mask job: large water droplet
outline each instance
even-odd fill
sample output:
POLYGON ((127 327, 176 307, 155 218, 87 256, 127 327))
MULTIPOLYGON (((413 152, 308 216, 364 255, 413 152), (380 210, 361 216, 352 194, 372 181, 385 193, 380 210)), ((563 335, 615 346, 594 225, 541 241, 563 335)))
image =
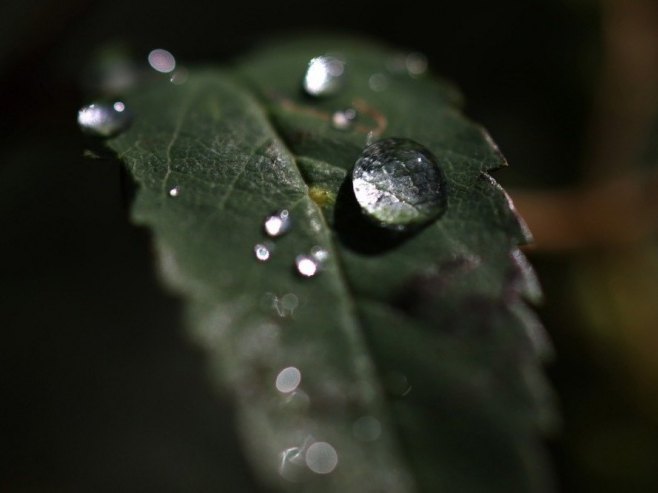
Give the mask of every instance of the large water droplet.
POLYGON ((357 115, 357 111, 352 108, 348 108, 348 109, 337 111, 332 115, 332 126, 339 130, 347 130, 352 127, 357 115))
POLYGON ((295 263, 297 271, 301 276, 308 278, 313 277, 319 272, 320 268, 320 262, 316 258, 311 255, 298 255, 295 260, 295 263))
POLYGON ((341 88, 343 84, 345 66, 345 62, 337 57, 329 56, 319 56, 310 60, 303 81, 303 87, 307 94, 314 96, 328 96, 337 93, 341 88))
POLYGON ((90 135, 107 138, 116 135, 127 128, 130 124, 132 120, 132 115, 123 102, 118 101, 113 103, 95 103, 85 106, 78 111, 78 123, 82 131, 90 135))
POLYGON ((334 470, 338 463, 338 454, 332 445, 326 442, 316 442, 308 447, 305 456, 306 463, 310 470, 318 474, 329 474, 334 470))
POLYGON ((292 221, 288 210, 283 209, 269 216, 265 219, 263 227, 267 235, 271 237, 278 237, 283 235, 289 231, 292 225, 292 221))
POLYGON ((169 73, 175 70, 176 65, 176 61, 174 56, 169 51, 162 49, 154 49, 149 53, 148 58, 148 62, 151 67, 155 70, 162 73, 169 73))
POLYGON ((446 192, 446 185, 444 176, 434 156, 423 146, 409 139, 389 138, 371 144, 365 149, 355 164, 352 174, 353 188, 356 199, 365 215, 384 227, 397 230, 426 223, 439 216, 445 210, 446 192))
POLYGON ((290 393, 296 390, 301 382, 301 372, 295 367, 287 367, 279 372, 276 378, 275 386, 278 391, 282 393, 290 393))

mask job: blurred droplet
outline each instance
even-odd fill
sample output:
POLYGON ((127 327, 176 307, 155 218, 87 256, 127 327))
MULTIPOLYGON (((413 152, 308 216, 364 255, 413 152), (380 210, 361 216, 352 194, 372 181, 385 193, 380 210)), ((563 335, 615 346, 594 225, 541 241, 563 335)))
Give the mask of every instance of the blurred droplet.
POLYGON ((292 225, 292 221, 288 210, 283 209, 269 216, 265 219, 263 227, 267 235, 271 237, 278 237, 283 235, 289 231, 292 225))
POLYGON ((180 186, 175 186, 171 188, 168 193, 170 197, 178 197, 180 194, 181 190, 180 186))
POLYGON ((170 78, 170 82, 175 85, 180 85, 184 84, 187 80, 189 76, 189 72, 187 68, 181 67, 173 72, 170 78))
POLYGON ((346 130, 351 128, 356 118, 357 114, 356 110, 349 108, 349 109, 336 111, 332 116, 332 126, 339 130, 346 130))
POLYGON ((169 73, 173 71, 176 66, 176 62, 175 58, 169 51, 162 49, 154 49, 149 53, 148 58, 148 62, 151 67, 155 70, 162 73, 169 73))
POLYGON ((329 253, 327 249, 321 246, 317 245, 311 248, 311 256, 319 262, 322 263, 326 262, 329 257, 329 253))
POLYGON ((337 93, 343 85, 344 79, 345 64, 343 60, 332 56, 318 56, 309 61, 303 82, 303 86, 306 93, 312 96, 328 96, 337 93))
POLYGON ((132 115, 127 109, 123 102, 117 101, 112 104, 102 103, 95 103, 85 106, 78 111, 78 124, 83 132, 94 136, 107 138, 114 136, 127 128, 130 124, 132 120, 132 115))
POLYGON ((380 225, 395 230, 402 230, 408 227, 426 223, 436 218, 444 211, 446 198, 446 183, 442 172, 430 151, 410 139, 388 138, 367 146, 355 164, 352 174, 352 183, 355 197, 365 215, 380 225))
POLYGON ((411 52, 406 56, 405 63, 406 68, 409 74, 413 77, 415 77, 423 74, 427 71, 428 65, 427 57, 424 54, 416 52, 411 52))
POLYGON ((295 367, 287 367, 279 372, 276 378, 275 386, 278 391, 282 393, 289 393, 295 391, 301 382, 301 372, 295 367))
POLYGON ((381 92, 385 90, 388 86, 389 82, 388 78, 385 74, 381 73, 375 73, 370 76, 368 82, 370 89, 376 92, 381 92))
POLYGON ((318 474, 329 474, 335 469, 338 463, 338 454, 332 445, 326 442, 316 442, 308 447, 305 456, 306 463, 310 470, 318 474))

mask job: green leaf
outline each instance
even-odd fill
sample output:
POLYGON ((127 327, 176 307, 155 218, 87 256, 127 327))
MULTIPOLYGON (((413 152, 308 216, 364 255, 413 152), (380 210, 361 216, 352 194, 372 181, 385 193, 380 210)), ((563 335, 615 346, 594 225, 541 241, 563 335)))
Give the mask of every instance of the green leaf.
POLYGON ((538 364, 548 347, 541 327, 524 301, 540 297, 535 277, 517 246, 529 237, 504 191, 488 174, 506 163, 487 134, 460 114, 458 93, 445 82, 388 69, 398 53, 356 39, 308 39, 279 45, 256 54, 229 69, 193 69, 186 84, 177 87, 165 81, 139 88, 125 98, 137 116, 133 127, 110 143, 140 185, 133 211, 134 220, 151 228, 165 281, 188 302, 190 332, 207 351, 212 376, 235 400, 245 453, 263 483, 285 491, 341 492, 418 491, 469 492, 550 492, 551 484, 539 432, 550 424, 550 398, 538 364), (431 150, 442 167, 449 185, 446 212, 429 226, 400 237, 381 230, 363 219, 351 191, 349 172, 368 138, 393 137, 411 138, 431 150), (346 85, 336 96, 311 100, 301 92, 301 81, 309 58, 331 51, 346 60, 346 85), (295 224, 289 234, 278 239, 269 262, 256 261, 253 246, 264 241, 263 220, 270 212, 288 208, 295 224), (328 250, 329 258, 321 273, 307 280, 294 273, 294 258, 318 245, 328 250), (274 384, 280 371, 293 366, 301 372, 301 384, 293 393, 280 393, 274 384), (350 107, 360 113, 355 125, 346 131, 331 127, 332 112, 350 107), (368 88, 371 74, 382 74, 387 88, 378 92, 368 88), (331 451, 323 442, 336 450, 338 465, 329 474, 315 474, 311 469, 331 469, 331 451))

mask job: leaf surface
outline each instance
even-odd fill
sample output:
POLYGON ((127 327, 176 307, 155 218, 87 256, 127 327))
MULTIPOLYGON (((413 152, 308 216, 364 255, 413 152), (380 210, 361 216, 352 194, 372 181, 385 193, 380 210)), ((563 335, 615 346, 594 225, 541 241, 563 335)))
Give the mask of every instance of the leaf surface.
POLYGON ((539 433, 551 421, 549 396, 538 363, 549 348, 542 329, 524 300, 540 297, 535 277, 517 246, 529 239, 506 194, 488 174, 506 163, 484 130, 465 119, 458 107, 460 96, 451 86, 425 75, 414 77, 400 67, 400 54, 363 41, 308 39, 263 50, 226 69, 191 69, 189 80, 179 87, 163 82, 137 88, 125 101, 138 117, 128 131, 110 142, 139 185, 133 218, 152 229, 164 278, 188 303, 190 332, 207 350, 212 377, 235 398, 245 453, 263 482, 284 491, 407 492, 551 491, 539 433), (348 173, 368 140, 399 136, 417 141, 434 153, 448 179, 446 212, 428 226, 404 235, 392 234, 364 220, 352 193, 348 173), (331 52, 346 60, 345 87, 332 98, 311 99, 301 92, 301 81, 309 58, 331 52), (261 263, 254 256, 254 245, 264 242, 263 219, 280 208, 291 211, 293 230, 275 241, 270 260, 261 263), (330 256, 319 275, 306 280, 295 273, 294 259, 319 245, 330 256), (348 131, 331 126, 333 111, 356 108, 358 119, 348 131), (302 381, 291 392, 280 392, 276 379, 297 374, 287 368, 297 368, 302 381), (371 90, 374 73, 384 89, 371 90))

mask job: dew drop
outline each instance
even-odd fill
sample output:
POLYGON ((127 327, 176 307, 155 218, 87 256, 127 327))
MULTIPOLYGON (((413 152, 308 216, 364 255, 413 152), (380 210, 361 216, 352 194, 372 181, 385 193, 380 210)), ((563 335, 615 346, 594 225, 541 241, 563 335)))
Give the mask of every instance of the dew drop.
POLYGON ((271 237, 278 237, 284 235, 290 230, 292 223, 289 211, 285 209, 283 209, 269 216, 265 219, 263 227, 267 235, 271 237))
POLYGON ((301 372, 295 367, 287 367, 279 372, 276 378, 275 385, 276 388, 279 392, 288 394, 295 391, 301 382, 301 372))
POLYGON ((184 84, 187 80, 189 76, 189 72, 187 68, 181 67, 173 72, 170 77, 170 82, 175 85, 180 85, 184 84))
POLYGON ((320 264, 317 259, 310 255, 298 255, 295 260, 295 263, 297 271, 301 276, 308 278, 314 277, 318 273, 320 269, 320 264))
POLYGON ((176 61, 174 56, 169 51, 162 49, 154 49, 149 53, 148 58, 148 62, 151 67, 155 70, 162 73, 169 73, 175 70, 176 65, 176 61))
POLYGON ((321 246, 317 245, 313 247, 312 247, 310 252, 312 257, 319 262, 322 263, 326 262, 329 257, 329 253, 327 249, 321 246))
POLYGON ((316 57, 309 61, 303 82, 304 89, 307 94, 318 97, 336 94, 341 88, 344 82, 345 62, 339 58, 325 55, 316 57))
POLYGON ((326 442, 316 442, 309 446, 306 452, 305 459, 306 463, 310 470, 318 474, 329 474, 335 469, 338 463, 338 454, 332 445, 326 442))
POLYGON ((168 191, 169 196, 174 198, 179 196, 181 191, 181 188, 178 186, 174 186, 168 191))
POLYGON ((381 92, 385 90, 388 86, 389 82, 388 78, 385 74, 381 73, 375 73, 370 76, 368 82, 370 89, 376 92, 381 92))
POLYGON ((123 102, 118 101, 111 104, 105 103, 95 103, 82 107, 78 113, 78 124, 83 132, 98 137, 111 137, 116 135, 127 128, 130 124, 132 120, 132 115, 123 102))
POLYGON ((410 76, 415 77, 419 76, 423 74, 427 71, 428 65, 427 57, 424 54, 416 52, 411 52, 406 56, 405 61, 405 65, 408 72, 410 76))
POLYGON ((367 146, 355 164, 352 174, 352 184, 356 199, 365 215, 383 227, 400 231, 410 227, 426 223, 438 217, 445 210, 446 192, 446 185, 444 176, 434 156, 426 148, 411 140, 398 138, 388 138, 367 146))
POLYGON ((337 111, 332 115, 332 125, 335 129, 342 130, 347 130, 351 128, 356 118, 357 114, 356 110, 349 108, 348 109, 337 111))
POLYGON ((272 254, 273 250, 273 245, 268 242, 266 243, 259 243, 254 246, 254 253, 257 259, 262 262, 269 260, 272 254))

